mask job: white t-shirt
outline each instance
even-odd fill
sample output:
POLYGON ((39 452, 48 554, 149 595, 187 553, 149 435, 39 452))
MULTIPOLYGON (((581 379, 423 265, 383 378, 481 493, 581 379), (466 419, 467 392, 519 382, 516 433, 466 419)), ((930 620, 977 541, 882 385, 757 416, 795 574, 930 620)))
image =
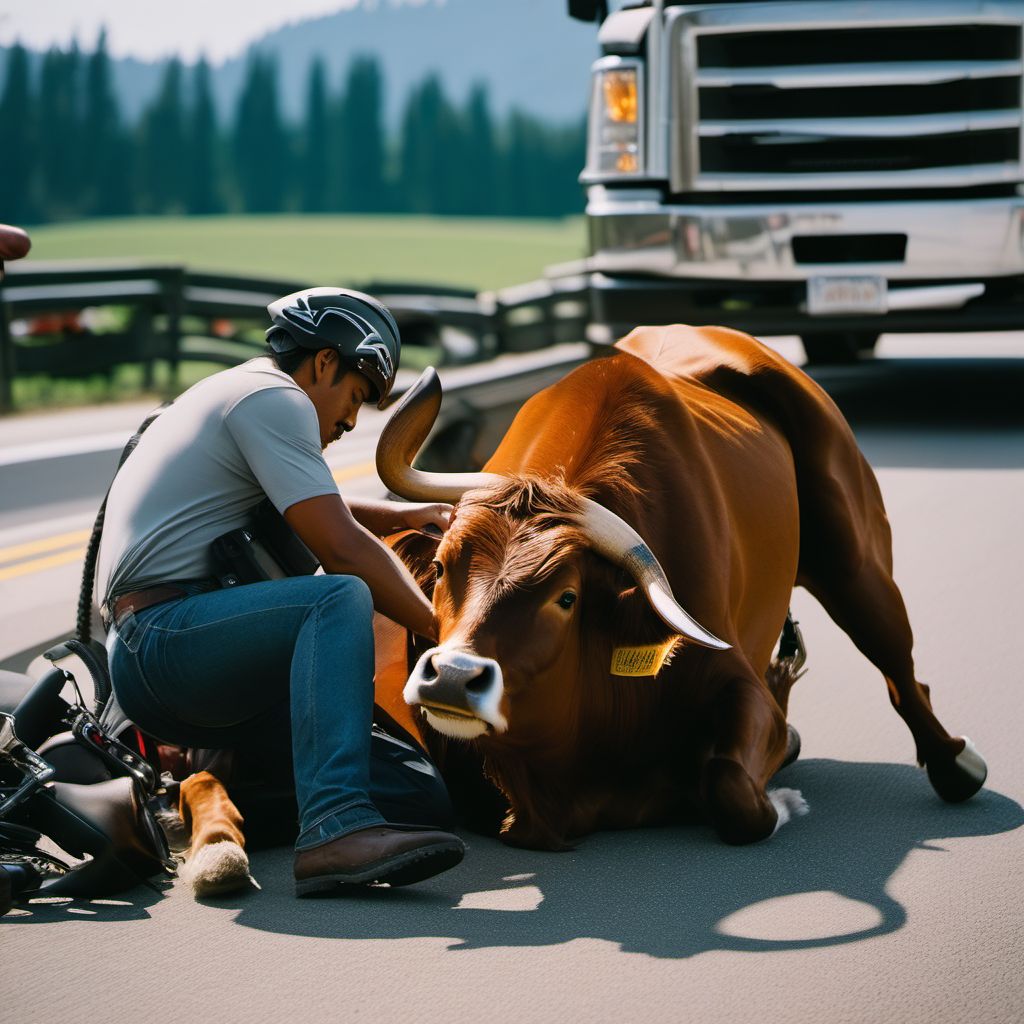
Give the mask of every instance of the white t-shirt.
POLYGON ((218 536, 247 524, 254 507, 267 496, 280 512, 307 498, 339 492, 323 456, 315 407, 302 389, 267 357, 260 357, 202 380, 183 394, 149 427, 116 476, 108 498, 97 572, 97 594, 104 600, 164 582, 212 578, 209 547, 218 536))

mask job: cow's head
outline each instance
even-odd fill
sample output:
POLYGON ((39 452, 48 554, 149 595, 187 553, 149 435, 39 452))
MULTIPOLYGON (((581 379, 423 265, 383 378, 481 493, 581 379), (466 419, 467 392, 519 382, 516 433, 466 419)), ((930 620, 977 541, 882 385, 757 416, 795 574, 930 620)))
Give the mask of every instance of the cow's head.
POLYGON ((615 645, 653 639, 656 632, 664 650, 683 637, 716 649, 729 647, 702 627, 677 604, 662 568, 644 541, 623 519, 561 482, 480 474, 430 474, 411 469, 411 462, 435 420, 442 396, 436 374, 428 370, 399 406, 378 445, 378 471, 391 491, 413 499, 458 501, 452 525, 437 550, 433 565, 433 599, 440 626, 439 644, 421 655, 405 687, 405 700, 421 707, 430 726, 449 737, 483 741, 489 747, 544 747, 575 729, 582 669, 592 664, 607 677, 615 645))

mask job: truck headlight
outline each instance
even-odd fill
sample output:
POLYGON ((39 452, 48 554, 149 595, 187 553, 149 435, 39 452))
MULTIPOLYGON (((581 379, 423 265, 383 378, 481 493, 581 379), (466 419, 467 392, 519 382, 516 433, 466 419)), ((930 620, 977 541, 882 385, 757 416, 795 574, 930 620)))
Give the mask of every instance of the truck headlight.
POLYGON ((642 176, 645 169, 643 146, 643 107, 642 66, 639 61, 607 56, 595 63, 589 122, 587 163, 583 179, 601 179, 642 176))

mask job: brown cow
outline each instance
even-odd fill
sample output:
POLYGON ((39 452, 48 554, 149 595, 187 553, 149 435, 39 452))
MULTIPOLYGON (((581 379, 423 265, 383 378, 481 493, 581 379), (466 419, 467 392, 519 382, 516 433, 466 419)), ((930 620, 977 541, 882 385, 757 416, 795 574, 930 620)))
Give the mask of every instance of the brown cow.
POLYGON ((441 388, 429 370, 395 413, 377 450, 380 476, 394 492, 414 500, 458 500, 452 526, 433 556, 433 599, 440 625, 440 643, 420 657, 403 693, 418 710, 425 740, 443 760, 438 734, 467 743, 510 806, 501 834, 509 843, 559 849, 591 831, 675 820, 694 811, 711 821, 725 842, 762 840, 804 806, 798 793, 765 788, 787 755, 786 705, 793 673, 768 671, 795 584, 806 587, 882 673, 936 791, 947 801, 966 800, 985 782, 986 765, 968 739, 949 736, 932 711, 928 688, 914 678, 910 622, 892 575, 891 535, 877 482, 837 407, 811 379, 753 338, 729 329, 676 326, 635 330, 607 356, 584 365, 525 404, 482 474, 439 475, 408 468, 437 415, 441 388))
MULTIPOLYGON (((422 656, 404 691, 405 633, 377 618, 377 703, 402 724, 421 732, 467 817, 479 824, 507 809, 501 837, 523 845, 557 849, 594 829, 641 825, 702 811, 729 842, 763 839, 803 805, 797 793, 765 787, 787 754, 786 703, 794 673, 771 658, 794 584, 806 586, 885 676, 892 702, 909 727, 936 791, 947 800, 965 800, 981 787, 987 769, 969 741, 950 737, 931 712, 928 688, 914 679, 909 622, 891 571, 891 539, 877 483, 836 406, 809 378, 748 336, 722 328, 638 328, 609 357, 587 364, 525 405, 483 474, 440 477, 407 469, 440 407, 440 388, 428 378, 413 390, 389 424, 379 449, 381 476, 394 491, 416 499, 460 499, 452 527, 437 551, 419 534, 398 543, 409 564, 424 566, 441 625, 441 644, 422 656), (619 672, 657 671, 657 678, 612 674, 613 651, 619 672)), ((190 878, 197 894, 249 883, 243 856, 200 856, 208 837, 241 854, 240 822, 217 779, 204 772, 182 786, 182 814, 193 822, 190 878)))

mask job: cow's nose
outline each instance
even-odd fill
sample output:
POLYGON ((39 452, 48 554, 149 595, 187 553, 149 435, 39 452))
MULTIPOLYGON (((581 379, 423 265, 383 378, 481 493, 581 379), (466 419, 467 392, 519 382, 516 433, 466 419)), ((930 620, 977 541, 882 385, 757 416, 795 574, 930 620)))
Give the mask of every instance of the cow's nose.
POLYGON ((502 732, 507 723, 499 710, 504 687, 499 664, 492 659, 482 657, 464 649, 441 646, 429 650, 422 655, 412 672, 404 690, 406 703, 423 705, 427 708, 477 718, 502 732))
POLYGON ((429 657, 429 665, 434 679, 449 681, 456 685, 462 685, 469 694, 486 694, 495 681, 497 674, 497 666, 493 661, 463 652, 453 653, 437 648, 429 657))

